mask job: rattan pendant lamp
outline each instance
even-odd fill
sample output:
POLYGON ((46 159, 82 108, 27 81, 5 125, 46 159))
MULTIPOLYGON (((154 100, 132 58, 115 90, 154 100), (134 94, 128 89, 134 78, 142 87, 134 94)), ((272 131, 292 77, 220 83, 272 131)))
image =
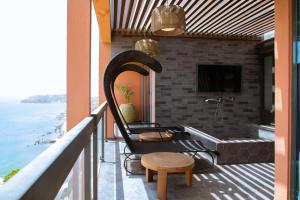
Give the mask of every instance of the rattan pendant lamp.
POLYGON ((152 32, 154 35, 167 36, 174 36, 179 35, 185 32, 186 22, 184 9, 178 5, 173 5, 167 4, 169 5, 162 5, 158 7, 157 7, 152 11, 151 18, 151 26, 152 32))
MULTIPOLYGON (((151 56, 153 56, 157 54, 157 44, 158 42, 152 39, 148 38, 146 38, 146 30, 145 32, 144 30, 144 36, 145 38, 137 41, 135 44, 135 50, 141 51, 151 56)), ((143 28, 145 29, 145 27, 143 28)))
POLYGON ((135 50, 138 50, 143 52, 151 56, 153 56, 157 54, 157 41, 147 38, 143 38, 145 39, 138 40, 135 44, 135 50))

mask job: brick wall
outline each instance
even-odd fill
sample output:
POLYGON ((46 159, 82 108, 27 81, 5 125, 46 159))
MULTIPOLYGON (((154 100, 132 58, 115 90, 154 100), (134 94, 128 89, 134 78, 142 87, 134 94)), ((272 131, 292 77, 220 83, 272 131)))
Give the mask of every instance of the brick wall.
MULTIPOLYGON (((257 42, 251 41, 218 40, 206 39, 184 38, 170 38, 163 37, 159 38, 155 38, 159 43, 159 52, 155 59, 160 61, 163 67, 163 72, 156 75, 156 120, 163 125, 172 125, 181 124, 191 126, 218 137, 246 137, 248 133, 247 125, 251 123, 258 123, 259 119, 260 99, 260 61, 255 49, 257 42), (237 94, 233 93, 229 94, 207 93, 200 93, 196 92, 196 68, 197 64, 242 65, 242 92, 237 94), (216 105, 206 103, 204 98, 214 98, 219 96, 234 97, 234 102, 224 102, 223 115, 223 121, 215 119, 215 115, 216 105)), ((133 48, 135 41, 139 39, 138 37, 128 37, 114 36, 112 43, 112 55, 133 48)))

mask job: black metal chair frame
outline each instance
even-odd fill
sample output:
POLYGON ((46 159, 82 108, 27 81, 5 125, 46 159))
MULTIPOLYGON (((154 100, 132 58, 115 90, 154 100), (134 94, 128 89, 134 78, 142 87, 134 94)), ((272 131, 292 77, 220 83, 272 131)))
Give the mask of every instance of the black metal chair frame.
MULTIPOLYGON (((165 128, 159 127, 159 129, 157 129, 157 127, 138 128, 132 129, 126 121, 119 107, 119 105, 115 96, 115 93, 113 88, 112 94, 112 96, 114 100, 114 102, 118 111, 118 113, 121 118, 122 123, 126 128, 130 135, 131 133, 138 134, 142 132, 140 131, 145 129, 144 133, 145 132, 150 131, 154 131, 158 132, 163 142, 163 138, 161 134, 161 130, 165 130, 165 128), (137 132, 133 132, 133 130, 140 130, 137 132)), ((148 76, 149 74, 149 72, 145 70, 145 69, 132 64, 126 64, 122 66, 123 67, 117 69, 114 74, 112 78, 111 84, 111 88, 112 88, 114 87, 116 78, 122 73, 126 71, 131 71, 136 72, 144 76, 148 76)), ((155 123, 140 123, 143 124, 157 124, 155 123)))
POLYGON ((104 77, 104 92, 109 106, 116 123, 125 141, 126 145, 124 149, 124 153, 125 157, 124 164, 125 169, 127 170, 127 161, 130 160, 132 155, 137 155, 150 153, 155 152, 175 152, 182 153, 186 152, 195 154, 193 156, 200 152, 207 153, 212 159, 212 163, 214 163, 214 159, 212 153, 216 153, 216 150, 211 150, 207 148, 203 145, 201 141, 195 140, 185 140, 157 142, 153 142, 133 141, 129 135, 131 131, 129 127, 126 123, 119 109, 115 98, 114 89, 114 82, 118 75, 126 71, 133 71, 145 76, 146 76, 150 73, 141 66, 146 66, 159 74, 162 70, 162 66, 158 61, 144 53, 139 51, 131 50, 119 54, 112 59, 108 65, 105 72, 104 77), (130 152, 126 152, 127 146, 130 152))
MULTIPOLYGON (((173 127, 175 126, 169 127, 161 127, 159 123, 151 123, 147 122, 137 123, 132 123, 132 124, 136 124, 138 126, 143 126, 141 127, 136 127, 134 128, 130 127, 131 124, 128 124, 125 119, 119 107, 119 105, 115 96, 115 92, 113 89, 112 94, 112 96, 122 122, 129 134, 138 134, 148 132, 158 132, 160 135, 163 142, 163 136, 162 138, 161 132, 163 132, 167 131, 173 133, 177 131, 183 131, 181 127, 173 127), (145 127, 142 125, 149 125, 151 126, 149 127, 145 127), (156 125, 153 127, 150 125, 156 125)), ((126 64, 119 68, 117 69, 114 74, 111 81, 111 87, 114 88, 116 78, 122 73, 126 71, 131 71, 136 72, 144 76, 148 76, 149 72, 143 68, 133 64, 126 64)))

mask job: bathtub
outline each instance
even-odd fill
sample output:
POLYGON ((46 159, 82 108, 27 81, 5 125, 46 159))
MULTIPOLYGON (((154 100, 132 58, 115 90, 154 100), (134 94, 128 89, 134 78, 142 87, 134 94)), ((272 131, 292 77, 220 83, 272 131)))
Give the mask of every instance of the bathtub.
POLYGON ((257 163, 270 162, 274 162, 274 138, 275 136, 273 127, 264 127, 261 125, 249 125, 249 134, 245 137, 240 138, 232 137, 217 137, 194 128, 185 126, 185 131, 195 134, 201 138, 202 143, 207 147, 214 150, 218 152, 215 156, 216 164, 222 165, 227 164, 257 163))

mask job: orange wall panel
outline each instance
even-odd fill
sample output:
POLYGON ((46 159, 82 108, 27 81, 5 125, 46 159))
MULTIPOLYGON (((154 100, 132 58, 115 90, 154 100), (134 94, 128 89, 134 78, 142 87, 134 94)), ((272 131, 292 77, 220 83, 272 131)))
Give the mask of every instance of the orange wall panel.
POLYGON ((110 43, 104 43, 100 37, 99 50, 99 98, 100 104, 107 100, 105 98, 103 85, 104 73, 108 63, 109 63, 111 55, 111 47, 110 43))
POLYGON ((292 59, 292 0, 275 0, 275 124, 276 128, 275 147, 275 199, 280 200, 287 200, 290 196, 290 179, 291 141, 290 143, 291 135, 291 81, 292 59))
POLYGON ((91 2, 83 0, 68 0, 68 6, 67 10, 68 14, 67 21, 67 129, 69 130, 90 114, 90 50, 91 46, 90 42, 91 38, 91 2))
MULTIPOLYGON (((104 73, 108 63, 109 63, 111 55, 111 44, 103 41, 101 37, 100 36, 99 51, 99 102, 100 104, 106 101, 106 97, 105 97, 103 85, 104 73)), ((107 137, 110 138, 114 138, 114 122, 113 117, 109 109, 108 108, 107 119, 107 137)))
MULTIPOLYGON (((91 37, 91 1, 79 0, 68 0, 67 12, 67 130, 71 129, 81 121, 81 120, 90 115, 90 66, 91 44, 90 45, 91 37)), ((84 190, 83 183, 79 191, 78 186, 80 183, 80 178, 79 173, 81 164, 79 163, 84 161, 81 159, 74 165, 72 178, 73 186, 72 185, 74 191, 73 195, 74 199, 83 198, 84 190)))
MULTIPOLYGON (((121 74, 120 74, 118 78, 116 80, 116 84, 124 84, 128 87, 134 92, 133 96, 131 100, 135 110, 136 116, 136 120, 140 120, 141 118, 141 75, 137 73, 133 72, 125 72, 121 74)), ((119 106, 120 105, 123 103, 128 103, 117 89, 115 89, 116 98, 118 102, 119 106)))

